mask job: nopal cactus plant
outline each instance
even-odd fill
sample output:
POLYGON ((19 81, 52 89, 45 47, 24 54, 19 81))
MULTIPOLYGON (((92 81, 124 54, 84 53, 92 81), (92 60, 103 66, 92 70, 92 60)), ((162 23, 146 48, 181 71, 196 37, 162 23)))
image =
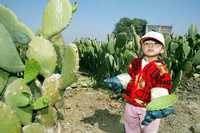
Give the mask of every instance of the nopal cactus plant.
POLYGON ((65 44, 64 40, 61 33, 71 21, 72 15, 77 11, 78 5, 76 1, 75 4, 70 4, 69 0, 49 0, 46 8, 45 9, 42 24, 38 33, 34 34, 27 26, 18 19, 14 12, 0 4, 0 37, 1 35, 0 44, 0 84, 1 82, 0 91, 1 96, 0 107, 1 105, 0 112, 1 110, 0 120, 4 123, 0 123, 0 132, 13 133, 21 133, 22 127, 24 133, 28 133, 34 131, 43 133, 46 129, 54 125, 57 119, 57 111, 54 106, 62 97, 61 92, 76 80, 76 73, 79 67, 79 57, 76 45, 72 44, 65 44), (8 125, 5 125, 5 120, 8 125))
POLYGON ((193 24, 188 28, 188 32, 186 35, 182 36, 172 37, 168 37, 166 40, 166 55, 164 55, 164 58, 167 64, 168 68, 171 72, 172 77, 173 81, 174 88, 176 88, 180 83, 183 76, 189 77, 198 75, 200 73, 198 69, 198 65, 200 64, 199 57, 200 59, 200 49, 199 45, 200 35, 197 31, 197 29, 195 25, 193 24))
POLYGON ((45 127, 42 125, 38 123, 34 123, 27 125, 23 127, 23 133, 45 133, 45 127))
POLYGON ((0 101, 0 122, 1 120, 0 125, 0 131, 3 133, 21 133, 21 126, 20 122, 18 118, 12 109, 6 104, 0 101))
POLYGON ((52 36, 57 34, 64 30, 64 29, 69 23, 71 19, 72 15, 72 6, 68 0, 49 0, 49 1, 46 8, 44 13, 42 26, 41 30, 41 34, 46 38, 48 38, 52 37, 52 36))
POLYGON ((23 125, 30 124, 32 120, 32 110, 28 105, 32 104, 31 103, 31 91, 29 87, 24 83, 23 79, 19 79, 19 78, 15 80, 10 84, 8 85, 4 94, 4 99, 6 104, 10 106, 16 114, 23 125), (22 107, 24 108, 21 108, 22 107))

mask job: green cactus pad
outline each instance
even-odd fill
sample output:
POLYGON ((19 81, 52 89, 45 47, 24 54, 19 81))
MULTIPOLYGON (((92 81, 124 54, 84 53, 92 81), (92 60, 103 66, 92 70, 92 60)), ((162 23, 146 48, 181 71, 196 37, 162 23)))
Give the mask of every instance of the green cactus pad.
POLYGON ((200 59, 199 61, 200 57, 200 50, 198 50, 195 54, 195 55, 192 59, 192 63, 198 65, 200 64, 200 59))
POLYGON ((37 99, 32 103, 32 107, 34 110, 38 110, 44 108, 48 106, 48 98, 45 96, 43 96, 37 99))
POLYGON ((46 77, 50 76, 54 71, 56 66, 57 58, 56 52, 51 42, 41 37, 34 37, 30 43, 29 42, 29 47, 27 51, 27 55, 28 59, 32 59, 36 60, 39 64, 41 69, 39 73, 45 77, 46 77))
POLYGON ((30 82, 29 86, 31 90, 32 94, 33 100, 37 100, 36 99, 41 97, 41 86, 42 86, 39 80, 37 79, 36 79, 32 82, 30 82))
POLYGON ((23 45, 28 44, 31 40, 31 38, 26 34, 23 32, 17 31, 14 33, 14 38, 13 40, 16 44, 17 42, 19 46, 20 45, 22 44, 23 45))
POLYGON ((8 79, 9 73, 7 73, 7 72, 0 69, 0 95, 1 95, 7 83, 8 79))
POLYGON ((176 101, 177 100, 177 96, 174 94, 169 94, 171 95, 163 96, 159 97, 154 99, 148 104, 146 108, 147 108, 148 111, 151 111, 164 109, 168 107, 173 106, 173 105, 176 101))
POLYGON ((18 79, 18 77, 14 76, 12 76, 8 78, 7 86, 14 81, 18 79))
POLYGON ((34 34, 29 27, 27 27, 24 23, 20 22, 14 12, 12 11, 8 8, 4 6, 0 5, 0 23, 2 23, 8 31, 12 37, 13 41, 15 42, 24 43, 28 43, 30 40, 34 35, 34 34))
POLYGON ((65 88, 71 84, 76 78, 76 72, 78 71, 79 67, 79 59, 78 50, 75 44, 71 43, 71 44, 66 45, 64 53, 64 57, 63 61, 61 77, 60 83, 61 85, 61 89, 65 88))
POLYGON ((46 38, 49 38, 54 35, 59 33, 65 29, 65 28, 69 23, 71 19, 72 15, 72 8, 70 2, 67 0, 49 0, 49 1, 46 8, 44 12, 43 20, 41 30, 42 35, 46 38))
POLYGON ((0 24, 0 38, 1 36, 0 41, 0 67, 4 69, 9 72, 13 72, 14 73, 19 72, 24 70, 24 65, 21 60, 14 43, 13 42, 11 38, 9 33, 8 32, 2 24, 0 24))
POLYGON ((52 106, 48 106, 50 107, 44 109, 40 111, 38 111, 38 113, 36 117, 36 121, 37 121, 46 127, 51 127, 55 125, 57 118, 57 111, 52 106))
POLYGON ((42 125, 38 123, 34 123, 27 125, 23 127, 23 133, 45 133, 45 127, 42 125))
POLYGON ((14 97, 15 103, 16 106, 19 107, 25 107, 29 105, 30 105, 31 101, 32 103, 32 98, 30 94, 31 93, 27 93, 26 91, 24 92, 17 93, 15 96, 17 97, 14 97))
POLYGON ((40 72, 40 66, 37 61, 33 60, 35 59, 31 59, 27 61, 25 65, 24 77, 24 81, 27 83, 31 81, 37 77, 37 76, 40 72))
POLYGON ((4 94, 5 103, 9 105, 14 111, 20 120, 23 125, 27 125, 27 124, 31 123, 32 119, 32 108, 27 104, 30 104, 32 95, 29 87, 24 83, 23 79, 17 79, 12 82, 6 87, 6 90, 4 94), (27 96, 21 97, 20 95, 22 94, 24 93, 28 94, 27 96), (19 106, 27 106, 27 107, 20 108, 19 106), (29 96, 27 99, 27 97, 29 95, 29 96), (23 100, 25 101, 20 101, 23 100), (21 105, 20 104, 21 102, 21 105))
POLYGON ((193 24, 191 24, 188 29, 188 35, 194 39, 195 35, 199 32, 198 31, 197 25, 193 24))
POLYGON ((21 125, 19 121, 19 120, 16 115, 10 107, 4 103, 0 101, 0 113, 1 111, 0 116, 0 133, 21 133, 21 125))
POLYGON ((56 35, 51 38, 51 42, 52 42, 54 47, 56 51, 57 57, 57 69, 56 67, 57 72, 60 72, 62 68, 62 63, 64 55, 64 50, 65 44, 63 36, 60 34, 58 34, 56 35))
POLYGON ((79 5, 77 1, 75 1, 72 5, 72 13, 74 14, 77 10, 79 5))
POLYGON ((60 78, 60 74, 54 74, 44 80, 42 87, 42 95, 47 97, 48 99, 48 101, 49 105, 53 105, 62 98, 61 97, 61 96, 59 92, 60 84, 59 80, 60 78))

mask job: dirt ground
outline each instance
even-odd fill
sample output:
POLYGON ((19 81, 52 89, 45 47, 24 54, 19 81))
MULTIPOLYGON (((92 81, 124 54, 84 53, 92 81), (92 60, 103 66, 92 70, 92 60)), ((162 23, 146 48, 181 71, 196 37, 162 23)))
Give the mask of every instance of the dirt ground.
MULTIPOLYGON (((60 112, 63 116, 63 119, 58 121, 57 125, 59 128, 59 133, 124 133, 123 124, 123 110, 124 104, 123 100, 118 99, 113 99, 111 91, 100 88, 94 88, 92 80, 84 76, 80 76, 78 82, 67 88, 64 95, 63 100, 56 105, 60 112)), ((190 80, 181 85, 183 86, 177 90, 177 94, 179 98, 175 106, 176 112, 164 119, 162 119, 160 128, 159 133, 200 133, 200 84, 198 80, 190 80)))

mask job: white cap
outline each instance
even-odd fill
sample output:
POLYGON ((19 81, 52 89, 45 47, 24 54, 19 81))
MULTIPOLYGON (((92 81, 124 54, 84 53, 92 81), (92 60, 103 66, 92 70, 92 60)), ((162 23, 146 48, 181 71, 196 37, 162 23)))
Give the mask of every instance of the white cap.
POLYGON ((151 40, 151 39, 155 40, 159 42, 164 46, 165 46, 165 40, 163 34, 159 33, 160 32, 151 31, 149 32, 148 32, 143 36, 142 37, 140 41, 140 44, 142 44, 147 40, 151 40))

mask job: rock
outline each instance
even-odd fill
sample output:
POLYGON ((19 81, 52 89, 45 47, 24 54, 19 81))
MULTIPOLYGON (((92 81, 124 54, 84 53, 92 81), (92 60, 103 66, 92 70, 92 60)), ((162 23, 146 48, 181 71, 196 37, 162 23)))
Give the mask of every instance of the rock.
POLYGON ((190 129, 192 132, 193 133, 200 133, 200 123, 198 123, 190 127, 190 129))

